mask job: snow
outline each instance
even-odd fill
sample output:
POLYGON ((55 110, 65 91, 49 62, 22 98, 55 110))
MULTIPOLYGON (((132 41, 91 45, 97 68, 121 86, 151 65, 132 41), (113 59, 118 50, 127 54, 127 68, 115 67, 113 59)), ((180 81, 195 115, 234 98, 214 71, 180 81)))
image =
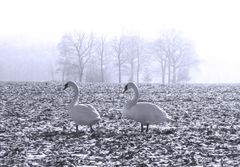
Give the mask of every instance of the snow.
POLYGON ((45 158, 47 156, 44 154, 39 154, 35 155, 33 154, 29 154, 25 157, 29 160, 32 160, 45 158))
POLYGON ((100 123, 94 126, 95 132, 90 134, 89 128, 85 126, 79 126, 79 132, 75 133, 75 125, 70 119, 67 113, 67 105, 71 99, 70 95, 61 90, 63 86, 59 83, 48 83, 0 82, 0 164, 4 166, 113 166, 117 165, 122 166, 214 166, 237 166, 240 161, 240 85, 175 85, 167 86, 154 84, 140 85, 140 101, 144 101, 151 102, 158 105, 166 111, 176 122, 168 124, 150 126, 148 134, 140 132, 140 124, 133 121, 122 118, 120 111, 131 94, 123 95, 117 93, 124 88, 116 84, 87 84, 79 85, 81 94, 79 100, 80 102, 89 103, 96 107, 103 119, 100 123))

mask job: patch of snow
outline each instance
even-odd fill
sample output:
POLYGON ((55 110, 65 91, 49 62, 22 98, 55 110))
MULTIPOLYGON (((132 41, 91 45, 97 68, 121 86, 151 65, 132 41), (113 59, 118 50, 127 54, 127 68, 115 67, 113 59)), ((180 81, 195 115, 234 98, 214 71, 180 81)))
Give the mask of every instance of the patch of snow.
POLYGON ((31 153, 27 154, 27 157, 25 157, 29 160, 32 160, 41 159, 46 157, 46 155, 42 153, 43 154, 29 154, 31 153))

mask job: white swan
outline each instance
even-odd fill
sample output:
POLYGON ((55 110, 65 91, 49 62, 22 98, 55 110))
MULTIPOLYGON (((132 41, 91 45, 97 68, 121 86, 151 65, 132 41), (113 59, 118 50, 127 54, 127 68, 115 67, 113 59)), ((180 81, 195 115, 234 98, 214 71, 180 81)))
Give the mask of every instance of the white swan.
POLYGON ((95 108, 92 105, 88 104, 78 104, 78 100, 79 90, 77 85, 75 82, 69 81, 64 86, 64 90, 69 87, 72 87, 74 92, 74 97, 70 104, 69 105, 69 114, 71 118, 76 124, 76 133, 78 130, 78 125, 89 125, 90 127, 91 132, 93 131, 92 126, 94 124, 100 121, 101 119, 100 115, 99 114, 95 108))
POLYGON ((129 82, 124 88, 124 93, 129 89, 133 89, 135 93, 134 96, 134 98, 127 102, 127 103, 122 111, 123 116, 129 119, 131 119, 141 123, 141 130, 143 133, 143 125, 147 125, 146 132, 148 132, 149 124, 157 124, 166 122, 173 121, 164 110, 163 110, 156 105, 151 103, 145 102, 138 102, 139 94, 138 88, 137 87, 133 82, 129 82))

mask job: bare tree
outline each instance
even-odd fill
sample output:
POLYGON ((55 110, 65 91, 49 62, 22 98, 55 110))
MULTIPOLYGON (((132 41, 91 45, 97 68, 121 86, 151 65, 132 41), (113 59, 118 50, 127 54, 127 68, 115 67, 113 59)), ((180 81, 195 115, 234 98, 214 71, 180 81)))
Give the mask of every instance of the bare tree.
POLYGON ((59 59, 57 63, 58 63, 58 68, 56 69, 56 73, 57 72, 61 73, 61 78, 62 82, 65 82, 67 80, 72 80, 76 81, 77 79, 78 74, 77 65, 72 63, 71 61, 70 63, 70 59, 59 59))
POLYGON ((125 52, 130 65, 130 76, 129 81, 133 81, 134 79, 134 71, 136 56, 136 50, 134 38, 132 36, 128 36, 127 38, 126 36, 126 52, 125 52))
POLYGON ((130 81, 134 81, 135 72, 136 72, 136 75, 137 83, 139 83, 140 67, 141 63, 140 59, 143 53, 143 41, 140 37, 136 36, 127 36, 126 39, 126 54, 129 61, 130 67, 130 81), (136 66, 136 70, 135 71, 135 66, 136 66))
POLYGON ((3 45, 1 40, 0 42, 0 56, 1 54, 0 59, 0 81, 2 78, 3 68, 3 64, 4 64, 2 60, 3 55, 2 57, 3 53, 3 45))
POLYGON ((122 81, 122 67, 123 65, 126 61, 126 56, 125 58, 124 53, 126 49, 126 44, 125 40, 126 40, 124 36, 120 36, 119 38, 115 38, 112 42, 112 48, 114 53, 117 58, 118 72, 118 82, 121 83, 122 81))
POLYGON ((75 67, 73 62, 71 62, 73 59, 73 55, 71 45, 69 38, 69 35, 64 35, 61 40, 61 41, 58 45, 59 55, 58 62, 57 60, 58 65, 57 72, 60 72, 61 74, 62 82, 65 82, 67 75, 68 77, 75 67))
POLYGON ((165 80, 167 69, 167 65, 169 65, 168 68, 170 67, 170 64, 168 64, 168 58, 169 53, 168 48, 164 45, 166 44, 164 40, 160 38, 161 39, 159 39, 154 42, 151 50, 157 61, 160 63, 161 73, 162 84, 165 84, 165 80))
POLYGON ((86 82, 101 82, 101 73, 99 63, 98 65, 99 61, 96 59, 94 58, 96 57, 92 57, 89 61, 89 62, 86 67, 86 82))
POLYGON ((67 54, 70 54, 74 60, 73 65, 73 66, 77 68, 78 74, 78 78, 79 82, 82 82, 83 78, 83 75, 86 64, 91 56, 92 55, 92 51, 94 38, 92 34, 91 35, 87 35, 86 33, 77 32, 79 33, 68 34, 64 36, 64 40, 61 41, 59 45, 61 45, 65 47, 64 49, 67 50, 67 54))
POLYGON ((102 37, 96 38, 95 42, 93 49, 93 53, 87 65, 87 70, 86 68, 87 73, 86 78, 87 82, 105 82, 109 81, 110 77, 109 69, 111 68, 111 70, 116 66, 111 66, 114 65, 108 62, 113 62, 113 56, 111 59, 110 55, 112 55, 110 48, 112 47, 112 43, 109 43, 104 36, 100 36, 102 37))
MULTIPOLYGON (((180 34, 175 31, 170 31, 162 34, 162 35, 159 39, 154 42, 153 49, 154 54, 159 61, 160 63, 162 75, 162 82, 164 85, 165 81, 166 72, 168 75, 168 84, 172 83, 174 84, 181 80, 177 79, 182 77, 178 76, 180 73, 183 77, 183 73, 184 71, 187 76, 190 73, 188 72, 192 66, 197 64, 197 56, 193 45, 192 42, 180 36, 180 34)), ((188 76, 182 78, 186 78, 185 79, 190 77, 188 76)))
POLYGON ((144 64, 143 61, 145 61, 140 59, 143 58, 144 60, 144 52, 143 54, 144 50, 144 43, 143 39, 137 38, 137 46, 136 50, 137 60, 137 85, 140 81, 140 72, 142 64, 144 64))
POLYGON ((144 70, 144 72, 143 79, 144 83, 150 83, 152 80, 150 72, 148 67, 147 66, 144 70))
POLYGON ((180 68, 178 71, 177 77, 178 75, 177 82, 178 83, 185 83, 189 81, 190 79, 189 73, 189 69, 187 68, 180 68))
POLYGON ((100 59, 100 63, 101 77, 101 82, 104 82, 105 80, 104 74, 104 70, 105 62, 107 54, 107 48, 106 39, 102 36, 96 43, 96 51, 97 57, 98 55, 100 59))
POLYGON ((181 37, 179 34, 173 33, 172 34, 171 43, 170 43, 172 47, 172 53, 169 57, 171 61, 170 62, 172 69, 172 83, 177 83, 177 81, 181 81, 180 77, 181 78, 184 79, 189 79, 189 76, 188 76, 190 68, 194 65, 196 65, 198 64, 197 55, 195 51, 195 49, 193 45, 193 42, 181 37), (180 73, 182 77, 179 76, 180 73))

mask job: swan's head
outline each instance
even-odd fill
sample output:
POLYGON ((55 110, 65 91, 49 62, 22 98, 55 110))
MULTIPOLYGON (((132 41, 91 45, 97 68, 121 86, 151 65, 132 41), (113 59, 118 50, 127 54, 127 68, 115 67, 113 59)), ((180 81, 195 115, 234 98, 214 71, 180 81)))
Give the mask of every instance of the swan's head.
POLYGON ((76 86, 76 83, 72 81, 68 81, 64 86, 63 90, 64 90, 71 86, 76 86))
POLYGON ((129 83, 125 85, 123 93, 124 93, 131 88, 136 87, 135 83, 131 82, 129 82, 129 83))

